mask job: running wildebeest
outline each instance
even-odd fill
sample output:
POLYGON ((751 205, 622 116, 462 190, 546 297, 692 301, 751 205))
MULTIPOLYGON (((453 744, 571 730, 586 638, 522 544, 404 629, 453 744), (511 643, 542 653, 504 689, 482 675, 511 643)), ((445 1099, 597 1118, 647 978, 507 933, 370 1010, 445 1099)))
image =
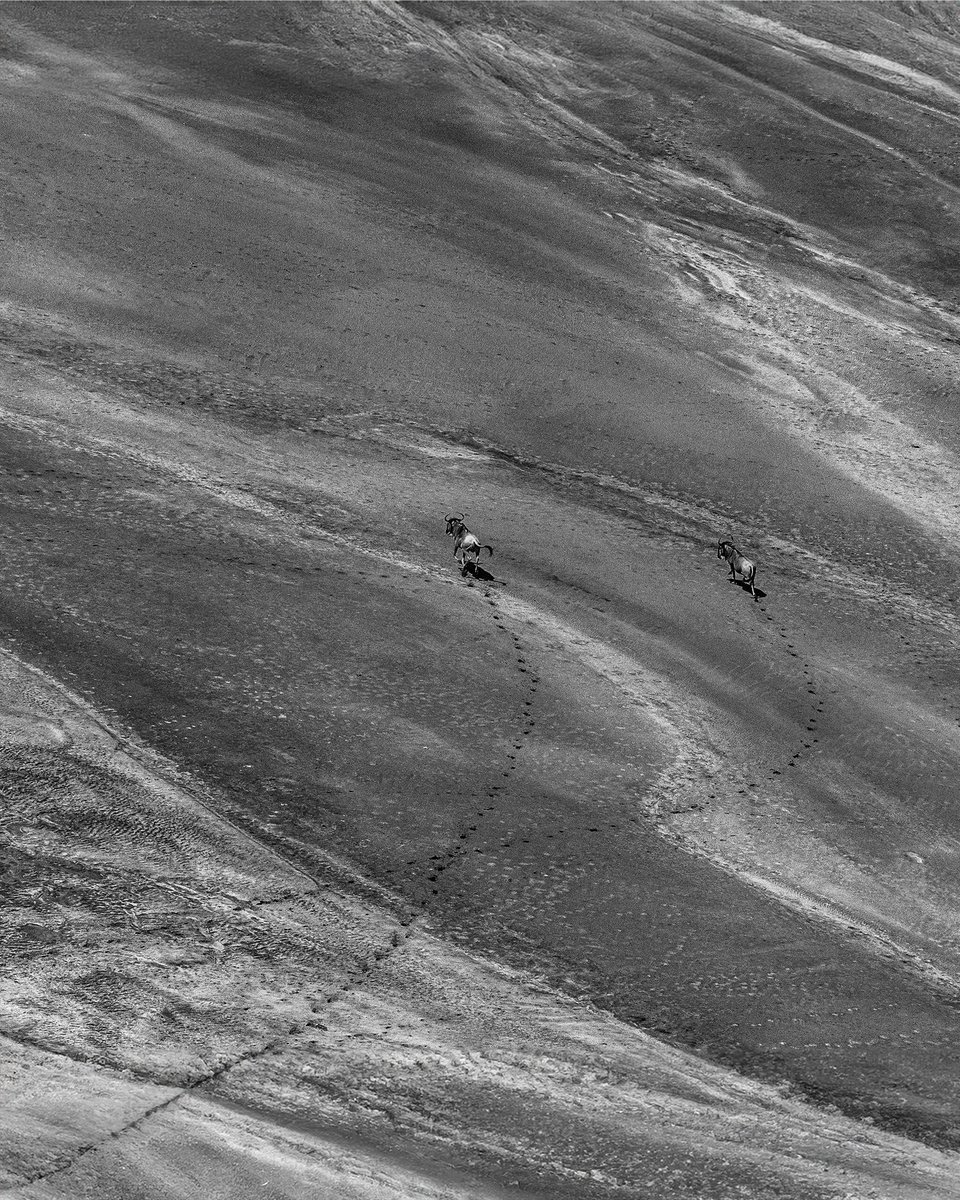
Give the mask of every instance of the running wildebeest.
POLYGON ((757 568, 755 563, 742 555, 731 541, 726 539, 718 541, 717 547, 717 557, 726 561, 730 569, 730 579, 735 581, 738 574, 742 577, 742 583, 748 586, 754 599, 757 599, 754 584, 757 568))
POLYGON ((474 568, 479 564, 480 553, 482 549, 486 549, 489 555, 493 556, 493 549, 490 545, 481 544, 476 536, 468 530, 463 520, 464 514, 446 515, 446 534, 453 537, 455 541, 454 550, 454 556, 458 559, 462 576, 467 573, 467 557, 472 555, 474 568))

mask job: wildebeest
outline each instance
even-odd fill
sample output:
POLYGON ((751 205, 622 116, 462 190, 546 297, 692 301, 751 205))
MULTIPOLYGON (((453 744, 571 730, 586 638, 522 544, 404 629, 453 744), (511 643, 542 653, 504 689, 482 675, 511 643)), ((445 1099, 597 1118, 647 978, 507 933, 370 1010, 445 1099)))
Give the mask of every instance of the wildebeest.
POLYGON ((473 563, 474 567, 478 566, 481 550, 486 549, 489 555, 493 556, 493 549, 490 545, 481 544, 476 536, 468 530, 463 520, 464 514, 446 515, 446 534, 454 538, 454 556, 458 559, 462 575, 466 575, 468 556, 473 556, 473 563))
POLYGON ((724 539, 717 542, 717 557, 726 561, 730 569, 730 579, 735 581, 738 574, 742 577, 742 582, 748 586, 755 600, 757 598, 754 586, 757 568, 755 563, 742 555, 731 541, 724 539))

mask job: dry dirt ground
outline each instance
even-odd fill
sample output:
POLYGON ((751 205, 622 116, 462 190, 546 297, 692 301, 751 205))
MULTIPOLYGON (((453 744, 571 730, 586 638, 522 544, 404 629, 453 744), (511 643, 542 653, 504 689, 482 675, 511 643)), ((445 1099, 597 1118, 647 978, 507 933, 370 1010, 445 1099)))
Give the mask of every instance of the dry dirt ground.
POLYGON ((374 4, 5 4, 0 10, 4 267, 0 292, 0 867, 0 1195, 28 1200, 284 1198, 926 1198, 960 1196, 960 423, 955 412, 960 338, 960 9, 951 4, 374 4), (495 554, 471 575, 455 571, 443 514, 460 509, 495 554), (760 562, 758 599, 729 582, 713 547, 728 535, 760 562))

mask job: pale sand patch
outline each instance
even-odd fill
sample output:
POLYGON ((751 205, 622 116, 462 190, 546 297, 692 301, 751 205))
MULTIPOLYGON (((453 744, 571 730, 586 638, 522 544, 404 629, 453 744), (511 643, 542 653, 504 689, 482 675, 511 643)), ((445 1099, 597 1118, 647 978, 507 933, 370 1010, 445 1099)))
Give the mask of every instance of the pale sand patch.
POLYGON ((930 101, 938 101, 956 114, 960 110, 960 91, 943 80, 900 61, 863 50, 858 50, 806 34, 775 19, 728 4, 720 4, 716 10, 716 16, 720 19, 762 35, 772 43, 792 52, 851 68, 867 77, 894 84, 930 101))
POLYGON ((768 318, 768 313, 788 309, 794 297, 827 307, 854 322, 863 322, 891 337, 903 336, 907 327, 842 305, 809 288, 802 288, 748 262, 746 258, 717 246, 706 247, 696 238, 648 225, 648 241, 666 261, 674 261, 676 289, 681 298, 693 307, 709 306, 712 317, 751 339, 753 352, 740 353, 758 383, 750 392, 774 424, 856 483, 889 502, 955 551, 960 545, 960 456, 925 434, 889 404, 883 404, 797 347, 768 318))
MULTIPOLYGON (((743 749, 736 731, 719 711, 666 676, 556 617, 533 598, 503 592, 498 598, 503 614, 527 635, 534 630, 550 655, 578 663, 581 669, 613 686, 671 760, 637 802, 641 811, 663 823, 664 834, 790 906, 848 929, 861 929, 868 942, 908 960, 914 955, 895 941, 895 920, 882 935, 866 920, 876 888, 867 886, 863 904, 852 913, 845 902, 856 896, 856 869, 833 852, 821 853, 821 840, 796 832, 796 859, 817 867, 804 888, 790 885, 794 873, 781 866, 771 872, 759 865, 779 859, 777 838, 764 846, 745 826, 735 836, 736 818, 694 826, 673 816, 687 809, 699 809, 708 791, 718 794, 712 805, 731 814, 737 812, 736 784, 723 764, 742 760, 743 749), (847 881, 840 891, 834 885, 837 878, 847 881), (839 873, 825 868, 832 861, 839 873)), ((250 484, 239 484, 254 448, 238 434, 227 443, 216 474, 209 470, 211 432, 198 420, 186 439, 174 419, 151 414, 153 449, 122 436, 138 424, 138 415, 88 394, 71 395, 42 388, 18 400, 43 416, 5 409, 4 420, 69 446, 74 428, 89 449, 146 465, 224 504, 266 519, 275 533, 297 541, 305 535, 434 582, 448 582, 447 573, 402 552, 371 544, 366 538, 335 533, 260 496, 250 484)), ((864 575, 778 539, 771 540, 799 553, 827 579, 832 590, 841 585, 856 595, 873 595, 877 588, 864 575)), ((899 594, 882 600, 924 618, 956 623, 952 615, 899 594)), ((644 490, 644 499, 689 520, 704 521, 704 513, 644 490)), ((884 901, 892 916, 900 901, 893 894, 884 901)), ((422 435, 413 435, 405 449, 417 451, 422 435)), ((603 486, 617 486, 617 480, 602 476, 603 486)), ((924 973, 940 974, 929 964, 920 964, 924 973)), ((428 438, 430 448, 446 444, 428 438)), ((404 436, 387 441, 404 444, 404 436)))
MULTIPOLYGON (((500 1157, 526 1160, 540 1153, 527 1139, 498 1126, 471 1134, 441 1115, 424 1125, 417 1106, 403 1109, 411 1070, 444 1095, 522 1095, 533 1117, 540 1108, 547 1123, 563 1112, 584 1132, 617 1129, 618 1137, 685 1162, 687 1140, 696 1140, 705 1159, 818 1180, 852 1174, 897 1196, 928 1195, 954 1159, 823 1113, 668 1046, 526 976, 448 947, 425 931, 415 930, 357 988, 341 988, 318 1024, 308 1002, 339 986, 307 959, 278 961, 269 975, 223 976, 215 952, 190 965, 193 995, 203 994, 207 1045, 217 1045, 218 998, 239 990, 245 999, 248 1044, 230 1050, 233 1065, 194 1064, 201 1086, 213 1070, 227 1091, 272 1110, 300 1111, 284 1056, 331 1055, 339 1070, 358 1069, 357 1096, 363 1101, 375 1066, 377 1102, 394 1106, 408 1135, 436 1148, 462 1148, 464 1137, 488 1138, 500 1157)), ((13 1193, 28 1198, 70 1196, 89 1184, 103 1197, 124 1194, 118 1181, 133 1169, 162 1195, 233 1196, 269 1177, 278 1196, 312 1193, 376 1198, 403 1195, 480 1197, 495 1194, 470 1181, 435 1183, 429 1167, 384 1168, 382 1155, 276 1124, 226 1113, 184 1090, 128 1084, 109 1071, 87 1095, 102 1095, 79 1122, 69 1087, 50 1106, 48 1089, 24 1099, 13 1115, 12 1136, 29 1118, 60 1155, 35 1161, 27 1172, 50 1177, 13 1193)), ((201 823, 225 857, 218 863, 196 859, 186 903, 218 903, 236 915, 267 877, 301 893, 307 881, 272 853, 215 817, 172 783, 160 757, 121 741, 109 725, 58 685, 6 658, 3 678, 27 703, 26 716, 42 701, 46 715, 69 727, 75 743, 154 796, 155 827, 201 823)), ((689 712, 670 698, 655 673, 513 596, 504 605, 504 615, 579 661, 646 707, 652 724, 682 752, 692 732, 689 712)), ((381 908, 331 890, 318 908, 296 910, 280 895, 277 911, 309 939, 333 929, 325 917, 315 926, 324 905, 341 928, 348 919, 362 946, 397 926, 381 908)), ((131 1065, 151 1072, 168 1062, 148 1019, 130 1027, 125 1052, 131 1065)), ((573 1183, 599 1177, 551 1149, 539 1166, 573 1183)), ((158 959, 151 970, 173 1000, 184 977, 158 959)), ((70 1059, 45 1057, 53 1078, 80 1070, 70 1059)), ((124 862, 124 847, 107 842, 97 849, 101 860, 124 862)), ((48 979, 36 1001, 56 1011, 58 990, 48 979)), ((610 1186, 617 1182, 619 1167, 599 1173, 610 1186)), ((149 863, 149 830, 137 854, 149 863)), ((175 868, 182 884, 189 884, 186 861, 175 868)), ((337 1118, 337 1108, 326 1105, 316 1115, 337 1118)))
POLYGON ((782 1175, 816 1187, 883 1187, 882 1195, 923 1195, 936 1186, 942 1156, 926 1151, 915 1155, 910 1141, 892 1138, 834 1114, 816 1112, 778 1088, 754 1082, 709 1065, 517 972, 482 961, 418 930, 402 954, 392 957, 364 991, 343 996, 323 1040, 299 1038, 263 1072, 241 1068, 222 1084, 225 1095, 253 1108, 281 1103, 288 1113, 341 1126, 349 1118, 373 1130, 385 1114, 420 1144, 446 1154, 485 1144, 518 1163, 534 1161, 541 1170, 573 1183, 597 1179, 596 1169, 544 1142, 532 1144, 521 1127, 492 1134, 498 1109, 529 1109, 531 1125, 575 1121, 598 1143, 612 1137, 629 1149, 620 1165, 601 1169, 606 1184, 623 1188, 655 1181, 664 1160, 735 1163, 741 1180, 753 1169, 782 1175), (466 1091, 483 1096, 484 1114, 471 1130, 456 1121, 466 1091), (346 1097, 360 1096, 361 1108, 351 1108, 346 1097))

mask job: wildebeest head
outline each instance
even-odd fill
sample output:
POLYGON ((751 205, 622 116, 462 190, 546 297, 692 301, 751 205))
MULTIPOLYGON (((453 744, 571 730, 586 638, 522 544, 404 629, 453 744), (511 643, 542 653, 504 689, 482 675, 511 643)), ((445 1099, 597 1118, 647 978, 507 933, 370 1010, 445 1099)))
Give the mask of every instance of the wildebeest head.
POLYGON ((464 513, 446 515, 446 535, 455 536, 459 530, 465 528, 463 521, 464 513))
POLYGON ((718 559, 722 559, 727 558, 729 554, 735 552, 735 548, 732 542, 726 539, 718 540, 717 547, 717 555, 718 559))

